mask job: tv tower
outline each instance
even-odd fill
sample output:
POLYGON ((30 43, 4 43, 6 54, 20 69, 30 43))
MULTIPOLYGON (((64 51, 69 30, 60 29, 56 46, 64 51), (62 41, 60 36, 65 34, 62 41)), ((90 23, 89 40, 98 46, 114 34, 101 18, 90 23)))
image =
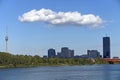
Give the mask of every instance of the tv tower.
POLYGON ((5 38, 6 44, 6 53, 8 53, 8 35, 7 26, 6 28, 6 34, 5 38))

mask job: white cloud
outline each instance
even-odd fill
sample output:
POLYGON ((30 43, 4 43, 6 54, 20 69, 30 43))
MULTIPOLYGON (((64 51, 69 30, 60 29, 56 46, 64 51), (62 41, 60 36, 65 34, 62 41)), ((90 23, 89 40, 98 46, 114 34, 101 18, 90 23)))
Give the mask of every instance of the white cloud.
POLYGON ((88 26, 93 28, 96 27, 102 27, 100 26, 103 22, 103 20, 98 16, 93 15, 95 14, 89 14, 83 15, 80 13, 76 11, 74 12, 56 12, 49 9, 45 9, 43 8, 37 11, 36 9, 35 11, 35 9, 25 13, 21 16, 19 16, 19 20, 22 22, 32 22, 39 21, 48 23, 54 25, 71 25, 84 26, 88 26))

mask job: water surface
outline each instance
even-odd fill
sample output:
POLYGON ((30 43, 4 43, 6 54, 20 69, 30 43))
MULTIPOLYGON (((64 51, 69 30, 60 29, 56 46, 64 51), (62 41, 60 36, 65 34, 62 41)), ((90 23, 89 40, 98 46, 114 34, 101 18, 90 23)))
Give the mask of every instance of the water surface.
POLYGON ((26 68, 14 68, 4 69, 0 69, 0 80, 120 80, 120 65, 87 65, 85 66, 65 66, 49 67, 42 67, 26 68))

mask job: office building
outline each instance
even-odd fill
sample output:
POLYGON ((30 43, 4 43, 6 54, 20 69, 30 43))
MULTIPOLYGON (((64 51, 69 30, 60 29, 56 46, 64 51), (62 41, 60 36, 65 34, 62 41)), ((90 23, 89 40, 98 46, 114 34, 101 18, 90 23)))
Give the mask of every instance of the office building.
POLYGON ((6 44, 6 50, 5 50, 7 54, 8 52, 8 37, 7 26, 6 29, 6 34, 5 38, 6 44))
POLYGON ((103 58, 110 58, 110 37, 103 37, 103 58))
POLYGON ((67 47, 62 47, 61 50, 61 52, 58 52, 57 55, 58 58, 74 58, 74 50, 71 50, 67 47))
POLYGON ((61 50, 61 54, 63 58, 68 58, 69 56, 69 51, 68 47, 62 47, 61 50))
POLYGON ((54 48, 53 50, 52 48, 48 50, 48 58, 52 58, 56 57, 56 53, 54 48))
POLYGON ((87 54, 89 57, 90 58, 99 58, 100 56, 100 52, 99 52, 96 50, 87 50, 87 54))
POLYGON ((88 58, 90 57, 86 54, 82 54, 82 56, 81 54, 79 58, 88 58))
POLYGON ((62 58, 62 56, 61 52, 57 52, 57 56, 58 58, 62 58))
POLYGON ((73 58, 74 56, 74 50, 69 50, 69 58, 73 58))

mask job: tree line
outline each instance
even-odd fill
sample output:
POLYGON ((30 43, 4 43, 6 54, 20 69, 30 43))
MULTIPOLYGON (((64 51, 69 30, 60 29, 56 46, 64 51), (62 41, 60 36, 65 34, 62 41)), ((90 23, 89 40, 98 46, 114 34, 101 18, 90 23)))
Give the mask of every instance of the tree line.
POLYGON ((37 55, 32 56, 30 55, 14 55, 9 53, 1 52, 0 53, 0 67, 26 67, 41 66, 52 66, 67 65, 84 65, 99 64, 104 64, 108 63, 104 61, 99 58, 95 59, 91 59, 87 58, 88 59, 82 58, 43 58, 37 55))

